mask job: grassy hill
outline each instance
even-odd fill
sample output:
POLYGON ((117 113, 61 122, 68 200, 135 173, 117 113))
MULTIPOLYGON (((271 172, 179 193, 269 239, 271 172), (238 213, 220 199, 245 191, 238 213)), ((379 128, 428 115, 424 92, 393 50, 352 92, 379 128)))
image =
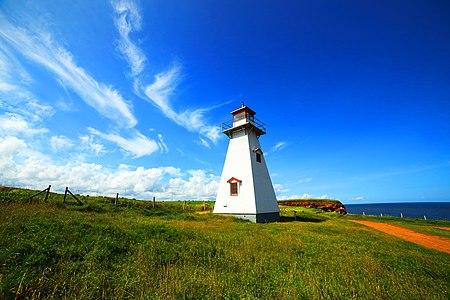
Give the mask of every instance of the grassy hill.
MULTIPOLYGON (((2 188, 0 192, 0 299, 26 298, 115 299, 218 299, 296 299, 301 298, 332 299, 448 299, 450 295, 450 255, 422 247, 350 222, 350 218, 364 218, 360 216, 344 216, 315 209, 287 207, 282 213, 282 223, 256 224, 232 218, 214 215, 199 202, 158 202, 154 209, 152 202, 120 199, 117 206, 113 205, 114 200, 110 198, 80 196, 82 206, 70 198, 63 204, 63 195, 51 194, 47 203, 43 202, 44 195, 40 195, 30 204, 27 200, 35 191, 2 188), (292 215, 295 208, 297 212, 296 218, 292 215)), ((424 227, 431 225, 448 226, 450 222, 387 218, 383 221, 397 222, 435 234, 447 235, 437 228, 424 227)))

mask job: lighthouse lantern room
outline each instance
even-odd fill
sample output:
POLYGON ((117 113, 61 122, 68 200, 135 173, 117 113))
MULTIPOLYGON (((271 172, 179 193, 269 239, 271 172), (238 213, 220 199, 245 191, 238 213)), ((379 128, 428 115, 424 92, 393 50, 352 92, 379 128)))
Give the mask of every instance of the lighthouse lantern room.
POLYGON ((241 107, 231 112, 232 116, 231 120, 222 124, 222 130, 230 139, 218 192, 214 209, 214 213, 229 215, 259 223, 264 222, 279 221, 279 210, 274 190, 259 141, 260 136, 266 134, 266 127, 264 123, 255 118, 255 112, 243 103, 241 107))

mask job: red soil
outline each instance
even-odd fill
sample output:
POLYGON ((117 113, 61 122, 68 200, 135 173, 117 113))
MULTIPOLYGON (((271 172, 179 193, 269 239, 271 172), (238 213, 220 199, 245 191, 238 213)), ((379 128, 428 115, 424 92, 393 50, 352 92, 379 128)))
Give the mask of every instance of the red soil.
POLYGON ((450 229, 450 228, 446 227, 431 226, 427 226, 427 227, 441 229, 441 230, 445 230, 449 231, 450 229))
POLYGON ((425 247, 448 253, 450 254, 450 239, 448 238, 426 234, 407 229, 393 225, 389 224, 376 222, 366 221, 352 221, 375 229, 383 232, 403 239, 417 244, 425 247))

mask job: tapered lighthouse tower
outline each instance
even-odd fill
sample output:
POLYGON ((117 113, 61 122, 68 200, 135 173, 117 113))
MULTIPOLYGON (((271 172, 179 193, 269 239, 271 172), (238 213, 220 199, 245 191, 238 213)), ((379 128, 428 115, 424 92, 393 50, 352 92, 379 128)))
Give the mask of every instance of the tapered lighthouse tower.
POLYGON ((222 174, 214 209, 214 213, 233 216, 250 220, 257 223, 264 222, 278 221, 280 219, 278 206, 274 190, 259 141, 260 136, 266 134, 266 125, 254 117, 256 113, 251 109, 242 103, 241 107, 231 112, 232 116, 232 120, 222 124, 222 130, 230 139, 229 145, 222 174))

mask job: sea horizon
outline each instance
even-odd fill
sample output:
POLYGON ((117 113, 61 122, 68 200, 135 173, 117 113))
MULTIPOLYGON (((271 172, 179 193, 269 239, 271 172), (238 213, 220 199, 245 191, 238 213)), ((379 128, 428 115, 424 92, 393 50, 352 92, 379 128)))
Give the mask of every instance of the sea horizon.
POLYGON ((450 199, 448 200, 433 200, 427 201, 427 200, 407 201, 397 201, 377 202, 361 202, 353 201, 350 203, 348 202, 346 203, 340 200, 339 201, 345 205, 357 205, 376 204, 393 204, 412 203, 450 203, 450 199))
POLYGON ((442 202, 436 201, 434 202, 407 202, 385 203, 350 204, 343 204, 346 208, 347 213, 351 214, 355 214, 381 216, 389 216, 409 218, 417 218, 437 220, 450 220, 450 201, 442 202))

